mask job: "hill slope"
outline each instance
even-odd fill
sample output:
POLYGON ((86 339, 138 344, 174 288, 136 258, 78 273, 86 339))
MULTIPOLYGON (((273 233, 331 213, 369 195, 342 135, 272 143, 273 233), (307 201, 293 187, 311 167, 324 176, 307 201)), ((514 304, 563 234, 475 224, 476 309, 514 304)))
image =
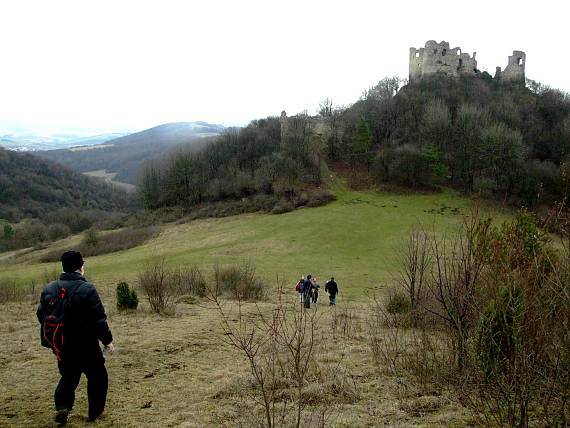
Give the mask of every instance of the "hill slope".
POLYGON ((124 208, 126 204, 125 194, 98 180, 87 177, 48 160, 41 159, 33 155, 10 151, 0 148, 0 218, 15 222, 24 217, 41 217, 53 210, 64 207, 87 209, 115 210, 124 208))
MULTIPOLYGON (((106 308, 119 352, 107 362, 112 380, 103 426, 152 426, 157 420, 170 425, 217 426, 216 413, 229 411, 235 421, 236 401, 226 392, 237 390, 240 406, 248 392, 241 386, 251 371, 242 357, 224 344, 218 314, 206 300, 197 305, 178 303, 176 316, 158 317, 149 313, 145 295, 139 295, 141 306, 135 313, 124 313, 113 308, 117 282, 124 281, 135 287, 147 261, 153 257, 164 257, 169 266, 198 266, 211 282, 213 266, 252 261, 268 287, 274 289, 277 277, 285 282, 285 301, 296 302, 297 296, 293 288, 298 276, 312 273, 322 283, 333 274, 341 287, 337 307, 329 308, 323 291, 318 307, 319 334, 324 336, 328 349, 322 349, 322 365, 331 362, 337 372, 341 361, 350 372, 358 374, 354 379, 361 394, 353 403, 337 407, 337 413, 344 426, 400 426, 404 420, 407 426, 469 426, 469 417, 460 405, 444 396, 434 412, 410 414, 394 408, 394 403, 414 405, 418 397, 416 388, 407 397, 397 387, 402 375, 387 375, 372 362, 365 331, 371 296, 382 296, 396 268, 395 251, 403 246, 407 232, 421 221, 425 226, 436 225, 439 231, 461 222, 460 213, 469 213, 470 201, 453 193, 413 195, 337 190, 337 201, 322 207, 301 209, 281 215, 254 214, 168 225, 161 234, 144 245, 121 252, 88 258, 86 276, 96 284, 106 308), (347 309, 353 314, 354 339, 347 340, 343 335, 331 336, 332 326, 347 309), (152 401, 152 407, 141 412, 141 406, 152 401)), ((34 309, 27 300, 20 304, 6 305, 2 312, 4 325, 14 325, 0 332, 0 338, 8 345, 4 365, 0 364, 0 380, 10 387, 0 391, 0 399, 7 403, 5 413, 0 415, 0 423, 22 426, 40 426, 45 420, 45 411, 51 407, 51 395, 44 385, 54 381, 56 374, 40 369, 53 361, 53 355, 38 345, 34 309), (15 395, 39 397, 22 405, 9 397, 15 395), (30 380, 29 370, 41 375, 30 380)), ((41 283, 46 272, 53 272, 59 265, 34 263, 40 252, 35 251, 24 256, 19 263, 0 266, 0 281, 11 277, 22 284, 41 283)), ((80 394, 73 418, 79 423, 86 412, 86 399, 80 394)), ((82 237, 76 236, 55 244, 48 250, 74 247, 82 237)), ((248 319, 255 319, 256 305, 247 302, 242 308, 248 319)), ((269 300, 260 302, 258 307, 270 313, 276 296, 271 292, 269 300)), ((237 311, 236 306, 228 302, 224 309, 237 311)))
MULTIPOLYGON (((299 275, 311 273, 321 278, 334 274, 339 280, 346 298, 364 299, 369 288, 386 284, 390 279, 395 261, 394 252, 405 239, 409 231, 420 223, 428 227, 435 224, 447 227, 461 222, 461 214, 469 214, 470 201, 451 192, 421 195, 399 195, 387 193, 341 191, 336 192, 338 200, 322 207, 299 209, 283 215, 253 214, 216 219, 199 220, 184 224, 169 226, 156 238, 144 245, 127 251, 89 258, 90 275, 96 282, 112 285, 119 281, 135 281, 138 273, 151 256, 164 256, 171 265, 198 265, 208 271, 216 264, 238 263, 250 260, 256 265, 259 274, 273 284, 276 275, 290 283, 299 275)), ((41 254, 30 253, 26 259, 26 268, 17 265, 4 267, 0 277, 16 277, 22 280, 40 277, 43 271, 52 267, 48 264, 30 263, 41 254)), ((49 249, 72 248, 78 241, 71 238, 49 249)))
POLYGON ((195 144, 199 142, 204 142, 204 138, 220 134, 225 128, 220 125, 213 125, 202 122, 180 122, 160 125, 143 131, 107 141, 103 144, 69 149, 42 151, 37 153, 38 155, 51 160, 59 162, 68 167, 80 172, 87 172, 99 170, 105 170, 110 173, 116 173, 115 180, 132 184, 136 184, 139 170, 144 161, 154 158, 177 145, 195 144))

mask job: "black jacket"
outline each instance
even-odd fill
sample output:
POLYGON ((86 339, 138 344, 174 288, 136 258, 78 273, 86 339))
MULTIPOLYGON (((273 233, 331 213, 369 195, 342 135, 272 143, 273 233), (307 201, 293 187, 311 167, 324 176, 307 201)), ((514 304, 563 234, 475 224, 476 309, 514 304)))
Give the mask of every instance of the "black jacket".
POLYGON ((50 282, 41 293, 40 302, 37 311, 37 317, 41 324, 45 317, 44 309, 58 292, 60 287, 65 288, 70 299, 65 314, 65 330, 66 350, 72 352, 90 353, 100 351, 98 340, 107 345, 113 341, 112 334, 107 324, 105 311, 96 289, 80 273, 61 273, 59 281, 50 282))
POLYGON ((325 292, 329 291, 327 292, 332 296, 336 296, 334 295, 338 294, 338 286, 336 282, 334 281, 328 281, 325 285, 325 292))

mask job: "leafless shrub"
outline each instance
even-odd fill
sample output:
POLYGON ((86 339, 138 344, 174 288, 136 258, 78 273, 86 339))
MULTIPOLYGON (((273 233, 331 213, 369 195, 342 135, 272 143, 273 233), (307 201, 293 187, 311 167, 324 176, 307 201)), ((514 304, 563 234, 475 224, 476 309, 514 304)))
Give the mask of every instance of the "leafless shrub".
POLYGON ((215 266, 214 271, 214 289, 217 294, 226 294, 238 300, 247 300, 252 301, 262 299, 266 293, 266 287, 263 281, 257 276, 254 264, 250 262, 246 262, 240 266, 236 265, 223 267, 215 266))
POLYGON ((332 330, 333 338, 336 339, 338 334, 339 334, 347 338, 353 337, 355 333, 360 328, 358 318, 354 309, 350 307, 340 307, 334 306, 332 312, 332 330))
POLYGON ((56 271, 45 271, 39 279, 33 279, 28 283, 20 284, 14 279, 0 279, 0 303, 15 302, 23 302, 28 301, 33 304, 37 304, 39 301, 39 297, 42 290, 45 285, 57 279, 58 275, 56 271))
MULTIPOLYGON (((534 424, 541 426, 568 426, 570 416, 570 255, 565 246, 562 254, 536 226, 533 216, 523 211, 500 227, 493 227, 490 220, 481 221, 476 211, 465 219, 461 230, 450 236, 439 238, 435 232, 428 238, 431 264, 425 267, 429 274, 423 284, 425 290, 411 323, 402 322, 405 318, 397 311, 388 311, 377 302, 373 305, 370 323, 370 340, 372 352, 376 360, 385 364, 393 370, 406 372, 428 395, 439 395, 441 388, 453 388, 463 402, 473 408, 484 424, 491 425, 527 427, 534 424)), ((409 292, 414 258, 404 258, 401 286, 409 292)), ((565 230, 565 222, 556 230, 565 230)))
POLYGON ((370 315, 368 319, 368 331, 369 343, 375 362, 384 367, 389 367, 393 373, 397 373, 401 366, 401 359, 403 355, 405 345, 404 340, 405 332, 402 326, 402 316, 397 313, 390 314, 386 309, 384 302, 380 301, 375 297, 370 309, 370 315))
POLYGON ((263 425, 268 427, 285 426, 325 426, 330 406, 322 403, 331 397, 331 392, 336 392, 344 400, 351 400, 354 393, 345 379, 340 371, 334 376, 320 369, 315 359, 319 348, 319 341, 316 332, 319 316, 317 311, 307 310, 297 303, 283 300, 283 284, 279 283, 278 300, 270 312, 264 311, 256 304, 254 314, 245 314, 243 297, 239 292, 232 310, 227 310, 224 306, 218 289, 209 290, 208 296, 218 309, 225 341, 247 359, 254 387, 252 389, 254 402, 261 404, 264 416, 263 425))
POLYGON ((448 334, 436 330, 421 328, 412 328, 407 331, 405 344, 401 345, 405 349, 402 353, 401 362, 402 369, 412 375, 415 382, 423 393, 430 395, 439 394, 441 389, 447 388, 449 384, 456 382, 455 376, 456 376, 454 351, 448 338, 448 334))
POLYGON ((421 229, 415 229, 409 234, 406 246, 399 251, 397 257, 400 267, 399 275, 397 281, 409 298, 411 309, 413 311, 417 311, 422 303, 425 293, 425 285, 429 278, 430 270, 432 262, 430 247, 430 235, 425 231, 421 229))
POLYGON ((25 291, 22 287, 18 287, 14 279, 5 279, 0 281, 0 303, 4 303, 16 301, 21 301, 25 295, 25 291))
POLYGON ((176 289, 175 284, 169 271, 166 266, 164 258, 150 260, 143 271, 139 274, 138 279, 139 287, 147 298, 152 311, 160 314, 171 313, 174 311, 174 307, 176 295, 176 289))
POLYGON ((481 221, 477 211, 473 211, 471 217, 465 218, 462 229, 451 236, 446 236, 439 238, 434 235, 431 240, 431 250, 434 266, 426 285, 427 291, 437 305, 423 305, 423 308, 439 319, 451 334, 456 356, 455 363, 460 372, 465 367, 467 355, 467 345, 477 321, 477 313, 479 302, 479 295, 482 289, 481 277, 485 262, 486 251, 485 242, 489 237, 490 221, 481 221))
POLYGON ((203 297, 206 295, 206 290, 207 284, 204 276, 197 266, 193 266, 189 268, 182 267, 171 271, 169 275, 176 291, 176 294, 180 296, 189 295, 203 297))

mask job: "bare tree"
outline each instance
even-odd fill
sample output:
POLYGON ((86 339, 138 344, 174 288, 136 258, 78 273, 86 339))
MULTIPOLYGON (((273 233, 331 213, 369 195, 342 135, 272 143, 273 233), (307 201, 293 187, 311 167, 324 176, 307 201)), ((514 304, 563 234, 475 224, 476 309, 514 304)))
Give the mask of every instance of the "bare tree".
POLYGON ((467 351, 467 343, 475 323, 475 316, 478 312, 478 300, 481 290, 480 280, 485 263, 485 244, 488 237, 490 226, 490 221, 481 221, 477 211, 473 211, 471 216, 465 218, 462 229, 451 236, 446 236, 439 238, 434 235, 432 239, 432 251, 434 267, 426 286, 429 293, 435 301, 435 305, 422 305, 426 310, 440 319, 452 331, 456 353, 456 363, 460 372, 464 368, 467 351))
POLYGON ((318 114, 323 117, 329 117, 332 115, 334 107, 332 99, 331 99, 327 97, 327 98, 322 101, 319 103, 319 107, 318 114))
POLYGON ((397 259, 401 268, 399 272, 398 283, 404 290, 409 297, 412 311, 417 311, 424 295, 424 291, 425 284, 429 278, 430 270, 432 259, 430 252, 430 238, 427 232, 421 229, 415 229, 410 232, 405 248, 400 249, 397 255, 397 259))
POLYGON ((308 311, 297 303, 288 303, 283 300, 283 283, 279 283, 277 303, 269 315, 255 303, 255 317, 246 317, 243 309, 245 304, 239 295, 234 303, 238 313, 232 316, 224 307, 220 297, 221 293, 215 289, 209 290, 208 296, 218 310, 226 343, 242 353, 247 359, 251 373, 259 390, 260 399, 265 415, 265 423, 268 428, 286 425, 288 404, 279 388, 280 380, 283 376, 293 382, 295 392, 294 397, 295 414, 293 425, 299 428, 304 420, 305 399, 304 392, 309 380, 309 373, 314 361, 318 345, 316 330, 318 316, 316 311, 308 311), (237 325, 232 325, 231 321, 237 314, 237 325))

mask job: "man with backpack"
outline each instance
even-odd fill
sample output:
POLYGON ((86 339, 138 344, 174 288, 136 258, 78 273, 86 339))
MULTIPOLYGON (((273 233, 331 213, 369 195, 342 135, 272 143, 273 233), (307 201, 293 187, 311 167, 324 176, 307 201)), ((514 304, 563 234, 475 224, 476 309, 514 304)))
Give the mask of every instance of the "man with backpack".
POLYGON ((303 275, 298 282, 295 287, 296 292, 299 294, 299 299, 300 303, 303 303, 303 299, 302 286, 305 280, 305 278, 303 275))
POLYGON ((331 279, 325 283, 325 292, 328 292, 330 305, 336 305, 336 296, 339 292, 337 283, 334 281, 334 277, 331 277, 331 279))
POLYGON ((41 326, 41 344, 51 349, 57 358, 59 370, 61 377, 54 394, 56 411, 55 422, 64 425, 74 404, 75 392, 83 372, 86 376, 89 409, 88 418, 93 422, 104 410, 108 386, 108 376, 104 363, 105 361, 99 343, 101 341, 109 355, 114 352, 111 332, 106 321, 105 311, 96 289, 84 276, 84 263, 81 253, 67 250, 61 257, 63 272, 58 280, 48 284, 41 293, 37 316, 41 326))
POLYGON ((302 285, 301 290, 303 295, 303 299, 304 307, 306 308, 310 308, 312 293, 313 285, 311 280, 312 276, 308 274, 305 280, 302 285))

